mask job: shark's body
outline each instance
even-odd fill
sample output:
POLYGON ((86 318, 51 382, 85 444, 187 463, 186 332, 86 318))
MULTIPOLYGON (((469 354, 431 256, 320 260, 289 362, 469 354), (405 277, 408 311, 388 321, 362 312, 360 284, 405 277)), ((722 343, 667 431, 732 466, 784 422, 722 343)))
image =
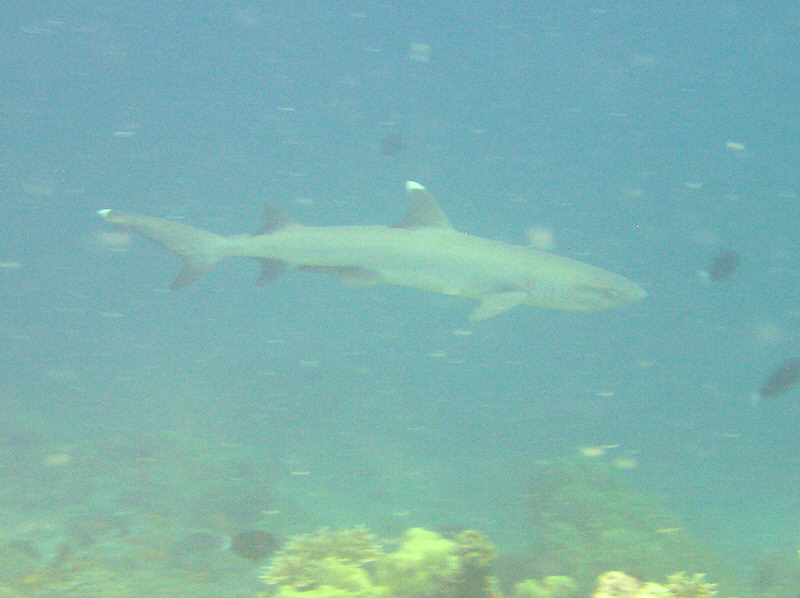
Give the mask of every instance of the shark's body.
POLYGON ((523 304, 562 310, 599 311, 642 299, 647 295, 640 286, 621 276, 585 263, 528 247, 512 245, 459 232, 452 227, 439 206, 421 185, 409 181, 406 186, 411 201, 407 217, 395 226, 352 226, 310 227, 294 223, 278 209, 267 206, 265 224, 257 234, 222 236, 170 220, 101 209, 99 214, 115 225, 132 229, 180 256, 184 266, 171 288, 182 287, 203 275, 222 259, 237 256, 254 258, 262 264, 262 281, 268 282, 290 268, 331 273, 354 285, 388 283, 480 300, 471 318, 487 319, 523 304))

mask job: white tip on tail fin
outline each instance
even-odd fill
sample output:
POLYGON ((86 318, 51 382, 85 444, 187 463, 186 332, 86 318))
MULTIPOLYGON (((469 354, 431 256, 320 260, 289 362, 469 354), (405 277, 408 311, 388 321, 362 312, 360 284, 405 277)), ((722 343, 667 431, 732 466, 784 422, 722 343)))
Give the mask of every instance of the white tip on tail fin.
POLYGON ((417 190, 423 190, 426 188, 420 184, 416 182, 412 181, 406 181, 406 191, 410 193, 411 192, 417 190))
POLYGON ((110 209, 101 209, 96 212, 96 214, 104 218, 107 218, 111 211, 110 209))

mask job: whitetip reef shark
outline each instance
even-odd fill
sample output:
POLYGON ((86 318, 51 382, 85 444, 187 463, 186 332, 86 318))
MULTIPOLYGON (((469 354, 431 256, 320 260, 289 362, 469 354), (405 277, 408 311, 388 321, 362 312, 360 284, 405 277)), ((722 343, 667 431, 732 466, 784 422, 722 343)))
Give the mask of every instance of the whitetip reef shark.
POLYGON ((289 269, 335 274, 352 286, 387 283, 480 300, 471 317, 472 321, 491 318, 522 304, 552 309, 596 312, 643 299, 647 294, 639 285, 615 273, 581 262, 527 246, 513 245, 460 232, 453 228, 439 205, 421 184, 408 180, 406 187, 410 203, 407 215, 395 226, 308 226, 295 223, 279 208, 267 204, 264 225, 257 233, 224 236, 167 219, 103 209, 97 213, 115 226, 133 230, 182 258, 182 269, 170 288, 175 289, 186 286, 203 275, 222 259, 237 256, 256 259, 261 265, 261 282, 270 282, 289 269))

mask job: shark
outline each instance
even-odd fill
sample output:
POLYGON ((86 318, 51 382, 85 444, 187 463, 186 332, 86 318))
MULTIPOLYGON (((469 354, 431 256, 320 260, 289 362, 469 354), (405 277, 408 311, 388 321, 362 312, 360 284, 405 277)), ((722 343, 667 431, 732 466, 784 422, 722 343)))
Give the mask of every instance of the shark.
POLYGON ((473 299, 479 302, 469 318, 473 320, 492 318, 522 305, 561 310, 595 312, 638 301, 646 297, 645 289, 625 277, 590 264, 528 246, 510 244, 461 232, 453 227, 440 206, 423 185, 409 180, 405 185, 409 203, 407 215, 395 225, 309 226, 295 222, 281 209, 271 204, 265 206, 263 226, 254 234, 220 235, 173 220, 108 209, 97 211, 106 221, 122 229, 132 230, 182 258, 182 269, 169 288, 177 289, 188 285, 204 275, 223 259, 231 257, 253 258, 261 265, 260 283, 269 283, 291 269, 337 275, 345 283, 354 287, 385 283, 473 299))

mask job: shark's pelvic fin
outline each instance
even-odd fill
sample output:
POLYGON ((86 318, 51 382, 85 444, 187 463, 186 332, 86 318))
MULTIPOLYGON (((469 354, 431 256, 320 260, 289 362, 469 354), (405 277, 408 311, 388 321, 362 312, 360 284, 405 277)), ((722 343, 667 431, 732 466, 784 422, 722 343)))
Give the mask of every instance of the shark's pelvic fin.
POLYGON ((255 258, 259 263, 261 269, 261 273, 257 283, 262 284, 267 284, 278 278, 288 270, 289 270, 289 265, 285 262, 281 260, 266 258, 255 258))
POLYGON ((422 185, 412 181, 406 181, 406 189, 409 200, 409 211, 401 221, 394 225, 395 228, 413 229, 422 228, 434 228, 453 229, 443 210, 422 185))

